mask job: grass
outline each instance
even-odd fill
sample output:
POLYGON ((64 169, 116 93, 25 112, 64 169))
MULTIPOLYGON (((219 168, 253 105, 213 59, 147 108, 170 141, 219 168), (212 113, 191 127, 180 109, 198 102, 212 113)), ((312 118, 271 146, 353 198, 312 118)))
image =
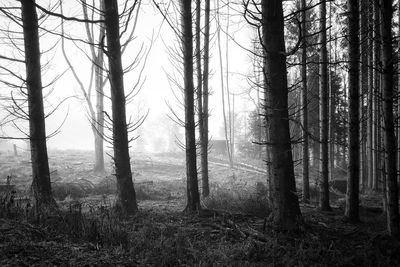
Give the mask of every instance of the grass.
MULTIPOLYGON (((163 163, 172 173, 170 180, 155 180, 158 175, 166 175, 156 161, 136 166, 136 171, 153 182, 149 184, 137 182, 135 187, 140 209, 137 215, 129 217, 121 217, 112 210, 114 195, 116 190, 115 181, 112 177, 99 177, 95 183, 83 179, 92 175, 88 170, 81 171, 60 166, 60 176, 64 178, 68 174, 71 179, 53 180, 53 192, 58 201, 59 209, 57 213, 34 218, 28 206, 15 201, 23 191, 10 192, 0 197, 0 266, 144 266, 396 266, 400 265, 400 244, 386 235, 385 217, 368 209, 361 209, 362 224, 350 224, 342 220, 343 210, 335 207, 332 212, 322 213, 311 205, 302 205, 302 211, 306 224, 297 232, 284 233, 275 231, 267 219, 269 209, 265 184, 244 172, 238 172, 236 179, 226 176, 227 170, 215 165, 211 171, 211 195, 201 201, 206 212, 188 215, 182 212, 185 205, 185 184, 179 175, 179 169, 172 162, 163 163)), ((16 182, 28 180, 23 174, 13 171, 16 182)), ((380 198, 362 197, 363 203, 376 203, 380 198)))
POLYGON ((268 204, 267 193, 267 188, 262 182, 257 182, 255 188, 249 188, 241 187, 240 184, 233 185, 221 184, 223 185, 215 184, 211 185, 211 195, 203 200, 203 204, 207 209, 224 210, 233 213, 238 213, 247 214, 260 217, 261 218, 268 216, 270 212, 270 208, 268 204))
MULTIPOLYGON (((328 214, 319 213, 316 209, 303 210, 306 224, 301 232, 293 233, 275 232, 267 221, 264 232, 263 227, 264 222, 262 213, 255 212, 256 195, 252 197, 222 188, 214 188, 218 196, 211 196, 207 201, 214 208, 224 207, 225 212, 210 214, 187 215, 177 211, 157 212, 143 205, 137 215, 129 217, 119 217, 111 208, 113 203, 106 197, 94 203, 74 201, 59 203, 60 211, 55 214, 49 214, 38 219, 19 207, 12 205, 13 213, 2 212, 6 207, 1 204, 0 233, 0 244, 2 248, 0 255, 0 265, 6 266, 13 260, 20 265, 31 265, 47 263, 51 265, 98 265, 102 263, 114 265, 166 266, 210 266, 214 265, 233 266, 264 266, 268 265, 291 266, 392 266, 400 264, 399 242, 388 238, 384 231, 384 218, 363 212, 362 217, 364 223, 356 225, 348 224, 340 220, 342 211, 337 209, 328 214)), ((264 190, 260 184, 257 190, 264 190)))

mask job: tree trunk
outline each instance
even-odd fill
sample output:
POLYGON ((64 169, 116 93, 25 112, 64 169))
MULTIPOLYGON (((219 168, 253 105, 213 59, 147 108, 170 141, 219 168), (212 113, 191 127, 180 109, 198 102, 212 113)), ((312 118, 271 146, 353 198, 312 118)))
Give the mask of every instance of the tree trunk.
POLYGON ((132 179, 129 151, 128 133, 126 119, 126 113, 125 106, 126 102, 124 90, 122 62, 121 57, 121 51, 119 27, 118 1, 110 0, 105 0, 105 23, 107 35, 107 49, 109 65, 109 75, 111 95, 113 131, 113 145, 114 153, 115 173, 117 181, 117 189, 118 193, 116 207, 126 214, 132 214, 136 213, 138 209, 137 205, 135 192, 132 179))
POLYGON ((220 18, 220 10, 219 1, 215 1, 216 12, 217 12, 216 18, 218 27, 217 32, 217 39, 219 59, 220 73, 221 92, 222 108, 224 127, 224 131, 227 155, 228 155, 229 163, 231 170, 232 172, 233 170, 233 162, 231 149, 230 130, 230 124, 227 117, 226 113, 225 96, 225 86, 224 77, 223 64, 222 53, 220 31, 221 33, 220 27, 221 29, 220 18))
MULTIPOLYGON (((367 130, 367 148, 368 158, 367 162, 368 170, 368 181, 367 185, 370 190, 372 187, 373 175, 374 171, 373 156, 374 151, 373 147, 374 141, 373 135, 374 131, 373 132, 374 125, 373 127, 374 122, 373 118, 374 110, 374 83, 373 76, 374 72, 373 63, 374 65, 373 58, 374 43, 373 38, 373 32, 372 30, 368 32, 368 47, 370 48, 368 52, 368 107, 367 130)), ((368 24, 373 26, 373 9, 371 3, 368 7, 368 24)))
POLYGON ((202 166, 201 164, 202 182, 202 191, 203 197, 207 197, 209 194, 210 188, 209 190, 208 151, 208 102, 209 90, 208 86, 209 74, 209 51, 210 29, 210 0, 205 0, 205 8, 204 15, 205 13, 204 38, 204 52, 203 75, 203 85, 202 98, 203 102, 202 109, 202 113, 203 131, 201 137, 201 141, 202 149, 201 158, 202 166))
POLYGON ((270 144, 271 175, 270 180, 271 189, 270 187, 273 208, 272 213, 273 220, 276 227, 287 230, 297 228, 302 219, 296 189, 289 126, 288 103, 288 94, 286 66, 283 13, 282 0, 272 0, 268 1, 262 1, 262 9, 263 15, 262 32, 263 50, 265 58, 264 67, 267 102, 265 109, 271 109, 265 112, 265 115, 270 115, 269 124, 266 129, 270 144))
MULTIPOLYGON (((399 172, 400 168, 400 58, 398 55, 397 60, 397 95, 396 99, 397 105, 397 169, 399 172)), ((397 43, 398 51, 400 51, 400 38, 397 43)), ((400 23, 400 11, 399 12, 398 15, 398 23, 400 23)), ((398 11, 399 9, 400 10, 400 1, 398 3, 398 11)), ((398 183, 400 183, 400 176, 398 176, 398 183)), ((398 30, 398 36, 400 33, 400 26, 398 30)))
POLYGON ((367 178, 366 157, 367 153, 366 146, 366 127, 365 121, 366 119, 364 107, 365 101, 365 96, 368 89, 368 67, 367 63, 368 59, 368 23, 367 19, 368 15, 368 6, 366 0, 361 0, 359 4, 359 8, 360 12, 359 16, 360 30, 360 61, 360 83, 359 87, 360 93, 360 104, 359 108, 360 118, 360 179, 360 186, 364 187, 367 183, 367 178))
MULTIPOLYGON (((393 64, 394 60, 392 42, 392 1, 386 0, 380 0, 382 18, 381 31, 383 43, 382 47, 383 71, 383 88, 384 128, 385 126, 384 136, 385 156, 386 180, 388 188, 388 205, 387 216, 388 230, 390 235, 400 238, 400 227, 399 204, 398 190, 396 160, 397 151, 396 150, 396 141, 394 123, 393 105, 394 91, 394 68, 393 64)), ((386 183, 382 186, 386 187, 386 183)))
MULTIPOLYGON (((200 155, 200 159, 201 171, 203 167, 203 153, 207 153, 207 149, 204 151, 203 138, 204 129, 203 118, 203 104, 202 95, 203 97, 202 88, 203 84, 202 77, 202 73, 201 50, 201 9, 201 0, 196 0, 196 6, 195 39, 195 48, 196 68, 197 88, 196 93, 197 99, 198 125, 199 133, 200 155)), ((201 187, 204 188, 204 186, 201 187)), ((203 194, 204 196, 204 191, 203 194)))
MULTIPOLYGON (((99 47, 97 53, 95 61, 95 77, 96 99, 96 118, 95 125, 97 130, 95 134, 95 162, 94 171, 101 172, 105 172, 104 155, 104 138, 103 140, 104 132, 104 89, 103 91, 104 84, 103 73, 104 55, 102 47, 99 47)), ((99 43, 105 35, 105 30, 104 23, 100 23, 99 43)), ((104 10, 104 0, 101 0, 101 10, 104 10)), ((102 15, 99 19, 104 19, 102 15)))
POLYGON ((302 62, 301 68, 302 90, 302 120, 303 128, 302 132, 303 140, 302 154, 303 162, 302 166, 303 182, 303 202, 308 203, 310 198, 309 181, 309 148, 308 125, 308 111, 307 78, 307 40, 306 38, 307 34, 306 21, 307 17, 306 10, 306 0, 302 0, 301 3, 302 25, 302 36, 303 40, 302 49, 302 54, 301 58, 302 62))
POLYGON ((326 211, 330 210, 329 197, 329 156, 328 136, 329 130, 328 107, 328 70, 327 65, 328 61, 327 46, 326 15, 326 0, 321 0, 320 7, 320 40, 321 44, 320 55, 320 147, 321 158, 320 171, 320 206, 321 210, 326 211))
POLYGON ((381 64, 380 63, 381 38, 380 33, 380 18, 379 5, 378 1, 373 1, 373 21, 374 29, 373 33, 374 47, 373 53, 374 81, 374 85, 373 90, 374 90, 373 113, 373 122, 374 120, 373 129, 373 147, 374 151, 373 156, 373 174, 372 187, 376 192, 378 189, 378 182, 381 176, 380 161, 380 129, 381 131, 380 122, 380 105, 381 101, 380 90, 380 73, 379 69, 381 64))
POLYGON ((187 205, 185 211, 190 212, 196 211, 201 208, 200 203, 200 199, 198 187, 196 157, 196 144, 195 133, 194 110, 194 102, 193 61, 193 45, 192 40, 193 36, 192 29, 192 22, 191 1, 184 0, 180 0, 181 9, 182 45, 183 54, 184 86, 184 96, 185 118, 185 140, 186 162, 187 190, 187 205))
POLYGON ((28 94, 30 144, 31 154, 32 178, 32 187, 34 206, 37 212, 55 208, 56 204, 52 196, 50 175, 48 161, 46 138, 45 119, 43 101, 41 74, 40 51, 38 27, 38 19, 34 0, 21 1, 21 7, 24 41, 26 72, 26 82, 28 94))
POLYGON ((349 157, 348 176, 346 198, 345 216, 351 221, 359 221, 359 173, 360 169, 359 164, 360 155, 359 134, 359 103, 359 66, 358 62, 359 56, 359 40, 358 36, 359 30, 359 8, 357 0, 348 0, 349 16, 348 20, 349 26, 349 107, 349 157))

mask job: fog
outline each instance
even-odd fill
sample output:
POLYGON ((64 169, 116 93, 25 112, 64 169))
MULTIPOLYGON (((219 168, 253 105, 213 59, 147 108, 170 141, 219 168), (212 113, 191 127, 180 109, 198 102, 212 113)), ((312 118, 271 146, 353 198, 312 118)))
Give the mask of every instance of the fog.
MULTIPOLYGON (((132 136, 138 138, 131 144, 133 149, 155 152, 172 151, 178 149, 173 139, 183 135, 183 130, 168 117, 173 117, 168 105, 183 119, 180 105, 174 95, 182 99, 179 90, 168 79, 168 75, 179 77, 179 70, 174 70, 172 63, 173 59, 167 50, 179 47, 179 43, 171 27, 150 1, 143 1, 140 10, 136 29, 134 35, 135 39, 131 42, 123 55, 124 66, 128 66, 137 55, 142 47, 144 53, 141 61, 136 68, 124 75, 126 95, 139 78, 139 72, 143 66, 142 76, 143 86, 131 102, 127 104, 127 119, 131 117, 133 121, 148 113, 148 117, 141 126, 132 136)), ((87 114, 87 107, 80 90, 79 85, 69 69, 61 52, 59 36, 45 33, 41 37, 41 50, 47 52, 42 54, 42 64, 46 66, 43 71, 43 84, 49 84, 55 77, 61 76, 51 87, 43 89, 45 95, 49 90, 53 90, 45 100, 46 111, 49 112, 62 102, 55 113, 46 120, 47 133, 50 134, 61 126, 58 133, 48 140, 48 148, 53 149, 75 149, 90 150, 94 149, 94 142, 87 114), (50 46, 54 48, 47 51, 50 46)), ((229 36, 221 32, 222 53, 225 57, 225 45, 228 44, 230 90, 235 98, 235 113, 239 117, 244 116, 255 107, 248 106, 249 102, 248 96, 244 93, 250 87, 244 75, 251 72, 252 68, 249 52, 239 46, 251 47, 252 34, 239 14, 230 17, 229 36)), ((211 138, 219 139, 224 138, 221 134, 222 121, 220 74, 218 51, 216 44, 216 37, 214 33, 211 40, 210 83, 210 109, 209 128, 211 138)), ((68 56, 84 85, 88 87, 90 74, 90 63, 83 51, 89 53, 89 46, 79 42, 72 42, 67 40, 65 44, 68 56)), ((67 34, 74 38, 84 38, 85 34, 83 23, 67 21, 65 25, 67 34)), ((65 5, 64 9, 67 16, 76 16, 81 17, 81 12, 78 2, 68 2, 65 5)), ((21 136, 20 132, 12 125, 2 126, 2 136, 21 136)), ((45 27, 59 30, 60 18, 47 18, 43 23, 45 27)), ((110 101, 105 98, 105 110, 110 114, 110 101)), ((13 141, 9 143, 18 143, 18 147, 24 147, 24 141, 13 141)), ((49 6, 49 1, 38 1, 41 6, 49 6)), ((211 33, 215 32, 215 21, 213 17, 211 33)), ((19 125, 27 131, 26 123, 21 121, 19 125)), ((7 53, 11 48, 2 48, 1 54, 7 53)), ((23 68, 19 67, 19 76, 24 77, 23 68)), ((221 23, 223 27, 226 22, 221 12, 221 23)), ((106 95, 110 95, 108 83, 105 88, 106 95)), ((174 26, 178 27, 178 22, 173 22, 174 26)), ((172 14, 169 18, 177 18, 172 14)), ((162 9, 168 7, 160 5, 162 9)), ((230 15, 235 12, 233 8, 230 15)), ((168 11, 173 13, 173 8, 168 11)))

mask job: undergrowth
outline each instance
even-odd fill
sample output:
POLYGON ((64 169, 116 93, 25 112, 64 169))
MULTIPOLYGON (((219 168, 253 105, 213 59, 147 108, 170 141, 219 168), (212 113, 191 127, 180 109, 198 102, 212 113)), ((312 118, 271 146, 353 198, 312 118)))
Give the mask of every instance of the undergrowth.
POLYGON ((255 187, 244 187, 239 184, 222 185, 216 184, 212 184, 210 196, 204 199, 203 202, 204 206, 209 209, 223 210, 235 213, 242 213, 257 216, 261 218, 268 216, 270 212, 270 208, 268 204, 268 195, 267 188, 262 182, 257 182, 255 187))
POLYGON ((3 212, 6 206, 0 205, 0 225, 2 250, 0 254, 0 266, 3 260, 14 261, 16 251, 33 251, 23 254, 25 265, 32 265, 32 258, 36 257, 43 263, 45 259, 51 260, 52 266, 62 262, 66 265, 98 265, 105 264, 151 266, 239 266, 264 266, 268 265, 291 266, 393 266, 400 264, 399 243, 376 231, 379 222, 369 216, 368 227, 361 225, 357 226, 345 224, 332 215, 322 214, 315 212, 307 213, 308 228, 298 233, 279 233, 268 227, 263 231, 261 218, 248 214, 252 212, 258 216, 268 211, 268 206, 255 206, 258 191, 264 190, 260 184, 254 193, 243 194, 222 188, 216 189, 220 196, 211 196, 206 203, 227 210, 231 209, 232 213, 220 213, 212 216, 196 215, 186 215, 180 212, 155 212, 142 208, 136 216, 122 217, 111 208, 113 203, 106 198, 96 203, 87 203, 79 201, 72 201, 59 205, 59 211, 54 214, 48 214, 38 217, 13 204, 10 213, 3 212), (12 224, 7 233, 2 225, 6 222, 12 224), (240 211, 243 215, 233 214, 233 211, 240 211), (32 247, 40 247, 41 254, 32 247), (69 250, 62 252, 54 252, 55 247, 58 250, 69 250))

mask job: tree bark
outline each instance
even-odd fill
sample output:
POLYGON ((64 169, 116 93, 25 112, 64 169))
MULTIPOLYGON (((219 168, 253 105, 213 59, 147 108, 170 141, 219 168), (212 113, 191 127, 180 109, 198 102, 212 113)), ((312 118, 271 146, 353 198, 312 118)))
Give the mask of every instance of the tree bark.
POLYGON ((39 32, 38 19, 34 0, 21 1, 21 8, 24 39, 26 74, 26 82, 28 94, 29 124, 32 174, 32 188, 34 205, 36 212, 55 208, 56 204, 52 196, 46 139, 45 119, 43 102, 40 55, 39 32))
POLYGON ((272 215, 273 220, 276 227, 285 230, 297 228, 301 222, 302 218, 296 191, 289 125, 288 104, 288 93, 284 33, 284 22, 283 15, 282 0, 271 0, 267 1, 262 1, 262 10, 263 14, 262 29, 262 45, 265 58, 264 67, 265 74, 264 74, 267 98, 267 104, 264 109, 271 109, 264 112, 269 116, 269 124, 266 129, 271 151, 270 156, 271 171, 270 184, 271 197, 273 206, 272 215))
POLYGON ((396 147, 396 143, 393 108, 394 88, 394 60, 392 42, 392 1, 386 0, 380 0, 382 19, 381 26, 381 30, 383 45, 382 44, 383 76, 383 106, 384 128, 385 126, 384 136, 385 156, 386 182, 383 186, 388 188, 388 205, 387 216, 388 230, 390 235, 400 238, 400 227, 399 202, 397 176, 396 158, 397 154, 396 147))
POLYGON ((351 221, 359 221, 359 175, 360 169, 359 162, 360 156, 359 133, 359 103, 359 66, 358 62, 359 56, 359 40, 358 36, 359 30, 359 8, 357 0, 348 0, 349 16, 348 20, 349 26, 349 96, 349 159, 348 174, 346 198, 345 216, 351 221))
POLYGON ((321 0, 320 7, 320 40, 321 44, 320 55, 320 147, 321 158, 320 171, 320 206, 321 210, 326 211, 330 210, 329 197, 329 153, 328 138, 329 130, 328 107, 328 70, 327 65, 328 61, 327 46, 326 14, 326 0, 321 0))
POLYGON ((105 23, 107 35, 107 49, 109 65, 109 75, 111 95, 112 109, 113 137, 114 160, 118 194, 117 198, 116 207, 126 214, 132 214, 136 213, 138 209, 137 205, 135 192, 132 179, 129 151, 128 133, 126 119, 126 102, 124 90, 122 62, 121 57, 121 51, 119 27, 118 1, 112 0, 104 0, 105 10, 105 23))
POLYGON ((193 73, 194 75, 193 66, 193 45, 192 40, 193 36, 192 29, 192 22, 191 1, 184 0, 180 0, 181 11, 182 43, 184 79, 184 96, 185 118, 185 140, 186 162, 187 190, 187 205, 185 210, 188 212, 193 212, 201 209, 199 192, 198 187, 196 157, 196 144, 195 133, 194 110, 194 90, 193 73))
POLYGON ((307 33, 306 22, 307 18, 306 7, 306 0, 301 0, 302 30, 302 36, 303 40, 302 47, 302 52, 301 61, 302 59, 301 68, 302 90, 301 92, 302 96, 302 120, 303 128, 302 132, 303 140, 302 154, 303 162, 302 166, 303 182, 303 202, 308 203, 310 198, 309 179, 309 148, 308 125, 308 110, 307 77, 307 38, 306 40, 307 33))

